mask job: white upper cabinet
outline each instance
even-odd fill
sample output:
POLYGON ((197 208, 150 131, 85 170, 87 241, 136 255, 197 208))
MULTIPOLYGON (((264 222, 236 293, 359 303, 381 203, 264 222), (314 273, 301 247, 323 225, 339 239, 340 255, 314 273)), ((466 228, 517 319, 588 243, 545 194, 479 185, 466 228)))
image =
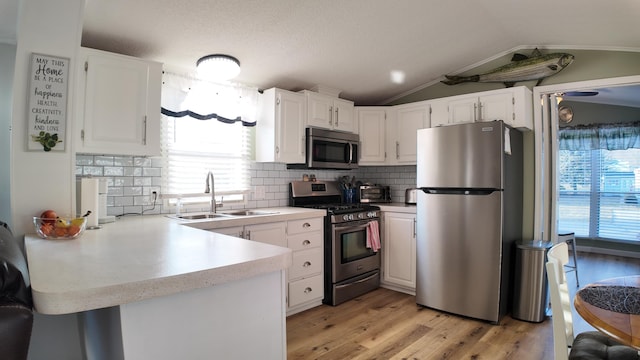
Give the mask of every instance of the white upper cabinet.
POLYGON ((354 115, 354 102, 327 95, 307 90, 303 91, 307 99, 307 126, 317 127, 334 130, 338 130, 355 133, 357 130, 354 115))
POLYGON ((300 163, 305 163, 305 129, 306 103, 305 95, 275 88, 270 88, 261 94, 259 100, 259 118, 256 128, 256 161, 261 162, 300 163))
POLYGON ((143 60, 127 56, 86 48, 80 48, 80 60, 83 64, 77 77, 77 130, 74 135, 76 152, 133 155, 160 155, 160 123, 161 107, 160 103, 162 64, 143 60))
POLYGON ((417 130, 430 127, 430 105, 428 101, 419 102, 394 106, 395 116, 395 121, 388 121, 387 127, 388 139, 392 140, 387 142, 388 164, 391 165, 415 165, 417 161, 417 130))
POLYGON ((432 127, 462 123, 501 120, 512 127, 531 130, 533 126, 532 119, 532 93, 527 87, 517 87, 502 89, 438 99, 434 109, 438 108, 437 113, 432 113, 432 127))
POLYGON ((384 165, 386 160, 386 123, 392 108, 390 107, 356 107, 355 111, 357 120, 360 138, 360 154, 359 165, 384 165))

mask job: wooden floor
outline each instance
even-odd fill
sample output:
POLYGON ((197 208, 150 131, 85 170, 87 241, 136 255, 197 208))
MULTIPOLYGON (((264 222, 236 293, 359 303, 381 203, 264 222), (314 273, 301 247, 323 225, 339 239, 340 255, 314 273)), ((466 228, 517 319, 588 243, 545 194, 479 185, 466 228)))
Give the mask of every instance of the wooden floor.
MULTIPOLYGON (((513 319, 508 315, 497 325, 444 313, 416 305, 415 297, 381 288, 336 307, 323 305, 287 318, 287 337, 288 359, 514 359, 553 359, 553 343, 551 318, 539 323, 530 323, 513 319)), ((579 276, 581 285, 605 278, 635 274, 640 274, 640 260, 636 259, 597 254, 579 253, 579 276)), ((574 312, 575 332, 594 330, 574 312)), ((572 289, 576 289, 574 273, 569 272, 567 279, 572 289)))

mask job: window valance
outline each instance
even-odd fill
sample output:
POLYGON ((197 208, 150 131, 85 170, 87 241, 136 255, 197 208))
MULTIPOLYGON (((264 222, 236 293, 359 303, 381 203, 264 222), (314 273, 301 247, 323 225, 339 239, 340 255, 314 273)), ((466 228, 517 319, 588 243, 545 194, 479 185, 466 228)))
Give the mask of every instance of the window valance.
POLYGON ((193 78, 185 75, 180 75, 164 71, 163 75, 161 113, 170 117, 183 117, 187 116, 200 120, 206 120, 215 119, 224 123, 232 124, 238 122, 245 126, 255 126, 258 96, 257 88, 234 84, 219 84, 193 78))
POLYGON ((634 123, 612 124, 582 125, 571 127, 566 127, 560 128, 558 134, 560 150, 572 150, 570 151, 601 149, 612 150, 624 150, 632 148, 640 148, 640 122, 632 122, 634 123))

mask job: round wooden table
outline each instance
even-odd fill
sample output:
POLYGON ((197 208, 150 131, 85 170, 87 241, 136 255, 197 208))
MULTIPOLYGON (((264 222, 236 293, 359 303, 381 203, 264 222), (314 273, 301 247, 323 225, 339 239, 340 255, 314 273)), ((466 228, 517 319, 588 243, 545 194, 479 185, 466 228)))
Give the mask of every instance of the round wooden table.
POLYGON ((574 301, 575 308, 579 315, 595 328, 624 344, 640 349, 640 275, 635 275, 604 280, 590 284, 579 290, 576 295, 574 301))

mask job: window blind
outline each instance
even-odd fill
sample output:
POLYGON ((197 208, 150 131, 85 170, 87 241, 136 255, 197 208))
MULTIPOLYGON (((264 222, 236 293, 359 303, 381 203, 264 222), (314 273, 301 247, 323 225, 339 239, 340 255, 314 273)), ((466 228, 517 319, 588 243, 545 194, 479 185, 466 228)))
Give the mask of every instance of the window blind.
MULTIPOLYGON (((187 117, 177 118, 162 116, 162 154, 164 162, 163 181, 163 193, 168 194, 200 194, 204 192, 207 172, 212 171, 214 175, 216 196, 220 201, 223 196, 225 201, 243 200, 243 196, 250 188, 250 178, 249 174, 250 158, 252 151, 251 128, 243 126, 239 123, 233 124, 228 124, 213 120, 203 121, 187 117)), ((210 201, 208 197, 199 198, 185 197, 182 203, 210 201)))
POLYGON ((593 150, 560 150, 558 168, 558 195, 558 228, 560 232, 572 231, 580 237, 640 242, 640 149, 613 150, 595 149, 593 150))

